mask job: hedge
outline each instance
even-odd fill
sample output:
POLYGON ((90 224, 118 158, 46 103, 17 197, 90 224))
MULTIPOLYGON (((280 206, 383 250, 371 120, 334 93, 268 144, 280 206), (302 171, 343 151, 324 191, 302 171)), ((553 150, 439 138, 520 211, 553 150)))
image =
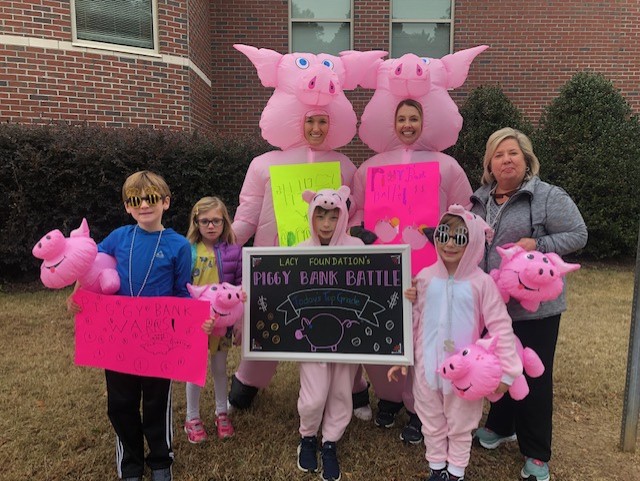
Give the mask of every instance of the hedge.
POLYGON ((37 277, 39 262, 31 256, 31 249, 41 236, 53 229, 59 229, 66 235, 80 224, 83 217, 87 217, 92 237, 99 241, 117 226, 131 222, 123 207, 120 189, 127 176, 138 170, 149 169, 164 176, 172 192, 172 205, 163 218, 163 224, 185 234, 190 210, 199 197, 218 194, 234 213, 247 167, 254 157, 268 150, 269 146, 259 138, 223 136, 211 140, 190 133, 147 129, 109 129, 92 126, 72 126, 64 125, 30 126, 0 123, 0 192, 3 208, 0 213, 0 281, 28 280, 37 277))

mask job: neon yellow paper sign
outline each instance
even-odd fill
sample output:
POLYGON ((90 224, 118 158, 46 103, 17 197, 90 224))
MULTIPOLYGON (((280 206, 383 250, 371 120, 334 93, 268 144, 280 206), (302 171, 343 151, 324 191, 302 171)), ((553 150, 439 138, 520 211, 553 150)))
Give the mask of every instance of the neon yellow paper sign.
POLYGON ((270 167, 270 173, 273 202, 280 246, 292 246, 296 245, 309 237, 308 205, 302 198, 302 194, 305 190, 338 189, 341 184, 340 166, 339 162, 319 162, 321 163, 305 164, 279 165, 270 167))

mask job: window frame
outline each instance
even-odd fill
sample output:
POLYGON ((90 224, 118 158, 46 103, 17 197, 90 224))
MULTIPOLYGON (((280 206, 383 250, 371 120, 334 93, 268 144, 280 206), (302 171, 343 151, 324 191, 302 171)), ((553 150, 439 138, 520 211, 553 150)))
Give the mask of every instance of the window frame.
POLYGON ((397 23, 420 23, 443 24, 449 24, 450 29, 449 46, 448 54, 453 53, 454 43, 455 0, 449 0, 451 5, 450 10, 450 19, 416 18, 393 19, 393 2, 396 0, 390 0, 389 25, 389 54, 391 58, 395 58, 393 52, 393 26, 397 23))
POLYGON ((71 16, 72 44, 74 46, 121 52, 141 55, 161 57, 159 50, 158 15, 158 0, 150 0, 152 12, 153 44, 153 48, 148 48, 138 47, 99 41, 82 39, 78 38, 77 20, 76 13, 76 0, 71 0, 70 3, 71 16))
MULTIPOLYGON (((288 26, 289 30, 288 41, 288 51, 292 54, 293 32, 293 25, 296 23, 308 23, 315 20, 319 23, 349 23, 349 50, 353 50, 354 40, 354 0, 348 0, 350 5, 350 18, 347 19, 343 18, 324 18, 320 19, 298 18, 294 18, 292 15, 292 4, 294 0, 288 0, 288 26)), ((325 52, 310 52, 305 50, 305 52, 312 53, 327 53, 325 52)))

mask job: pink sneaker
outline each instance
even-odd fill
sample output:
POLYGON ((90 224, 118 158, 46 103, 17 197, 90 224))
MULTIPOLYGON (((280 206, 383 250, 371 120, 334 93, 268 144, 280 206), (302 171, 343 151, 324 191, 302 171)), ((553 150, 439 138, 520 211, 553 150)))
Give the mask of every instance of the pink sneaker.
POLYGON ((216 419, 217 432, 220 439, 225 439, 234 436, 234 429, 231 422, 226 413, 221 413, 223 414, 218 415, 216 419))
POLYGON ((186 432, 189 442, 193 444, 198 444, 203 442, 207 440, 207 434, 203 424, 200 418, 197 418, 192 420, 185 422, 184 427, 184 431, 186 432))

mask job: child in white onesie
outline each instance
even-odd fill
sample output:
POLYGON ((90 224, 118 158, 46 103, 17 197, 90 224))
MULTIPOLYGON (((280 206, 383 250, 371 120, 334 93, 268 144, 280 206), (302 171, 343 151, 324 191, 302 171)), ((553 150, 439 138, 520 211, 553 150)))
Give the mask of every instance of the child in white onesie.
MULTIPOLYGON (((436 369, 452 353, 477 340, 485 328, 491 337, 498 337, 496 353, 502 364, 504 375, 496 392, 504 393, 515 378, 522 373, 522 364, 517 354, 511 320, 494 281, 478 267, 484 253, 486 235, 492 232, 484 220, 458 205, 452 205, 441 219, 434 233, 434 242, 437 254, 437 262, 419 272, 415 280, 416 300, 413 305, 414 345, 414 368, 413 391, 416 411, 421 421, 430 473, 429 481, 462 481, 470 458, 473 429, 477 428, 482 415, 483 399, 471 401, 458 397, 452 390, 451 382, 440 377, 436 369)), ((406 373, 406 369, 395 366, 389 370, 389 379, 394 380, 399 369, 406 373)))

